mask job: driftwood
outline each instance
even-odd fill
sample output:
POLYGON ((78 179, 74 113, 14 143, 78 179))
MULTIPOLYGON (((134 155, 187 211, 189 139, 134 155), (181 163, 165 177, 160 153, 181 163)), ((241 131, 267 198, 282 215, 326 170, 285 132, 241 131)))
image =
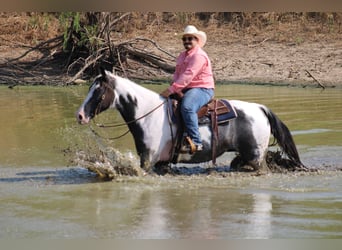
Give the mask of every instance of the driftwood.
POLYGON ((17 61, 22 58, 29 54, 31 52, 38 50, 50 50, 57 47, 57 46, 61 45, 62 41, 63 35, 61 35, 43 42, 39 43, 37 46, 33 47, 32 47, 20 56, 9 60, 7 61, 10 62, 17 61), (49 45, 52 44, 54 45, 49 45), (56 44, 53 44, 54 43, 56 44))
POLYGON ((51 73, 50 69, 55 67, 51 63, 57 51, 57 48, 62 45, 63 40, 63 36, 57 36, 57 37, 50 39, 39 44, 33 47, 18 43, 12 42, 12 46, 28 49, 18 57, 12 58, 7 59, 3 58, 0 64, 0 84, 9 84, 9 88, 21 84, 39 85, 46 84, 57 84, 61 81, 59 79, 49 78, 49 76, 51 73), (43 55, 40 58, 33 60, 24 59, 31 53, 37 53, 37 52, 43 55))
POLYGON ((71 79, 67 81, 67 84, 73 83, 76 79, 77 80, 88 67, 93 64, 97 62, 96 61, 102 58, 103 56, 103 54, 99 54, 98 56, 94 58, 88 58, 90 57, 86 58, 90 60, 86 60, 86 61, 84 65, 71 79))
MULTIPOLYGON (((50 68, 54 68, 55 73, 51 73, 51 78, 55 77, 61 81, 65 81, 56 84, 72 84, 78 79, 87 79, 93 77, 93 73, 99 65, 104 63, 110 66, 106 67, 110 70, 116 69, 116 73, 122 73, 125 77, 129 77, 141 79, 149 79, 148 75, 155 76, 161 72, 168 74, 172 74, 175 69, 175 63, 174 56, 163 49, 154 41, 146 38, 138 38, 115 45, 111 42, 110 46, 101 47, 96 53, 90 55, 85 58, 80 57, 70 60, 70 56, 65 60, 66 55, 62 56, 62 52, 56 50, 56 46, 48 43, 44 43, 28 50, 18 57, 5 61, 0 66, 0 83, 11 84, 13 86, 19 84, 43 84, 46 80, 45 70, 50 71, 45 65, 50 65, 50 68), (47 48, 53 48, 53 52, 45 53, 40 59, 33 61, 25 61, 24 59, 29 53, 38 52, 42 50, 47 50, 47 48), (151 50, 141 49, 146 47, 146 43, 153 44, 151 50), (70 62, 69 66, 62 64, 69 60, 70 62), (52 65, 59 65, 59 67, 55 67, 52 65), (43 44, 48 46, 42 46, 43 44), (143 71, 144 73, 138 73, 143 71)), ((60 37, 54 39, 49 39, 50 42, 58 41, 60 37)))
POLYGON ((307 70, 304 71, 309 75, 309 77, 313 78, 315 82, 317 82, 320 87, 323 88, 324 91, 325 87, 325 86, 313 76, 311 72, 307 70))
POLYGON ((88 12, 88 22, 83 26, 95 24, 99 27, 96 35, 89 37, 89 40, 84 40, 84 33, 80 35, 80 31, 74 27, 74 20, 72 20, 65 34, 56 37, 43 42, 34 47, 30 47, 21 55, 15 58, 6 59, 2 59, 0 63, 0 83, 16 85, 17 84, 56 84, 60 85, 76 83, 80 79, 87 80, 93 77, 97 72, 99 66, 102 66, 111 71, 115 70, 117 74, 121 74, 127 77, 140 79, 163 78, 169 77, 169 74, 173 73, 175 68, 175 56, 170 53, 165 49, 160 47, 157 42, 147 38, 137 38, 127 41, 117 42, 112 34, 119 22, 130 16, 130 12, 118 14, 103 12, 88 12), (36 53, 42 57, 32 60, 27 58, 30 53, 36 53))
POLYGON ((133 56, 139 60, 144 61, 150 63, 154 66, 156 66, 165 71, 169 73, 170 73, 174 72, 175 68, 175 66, 165 61, 166 60, 158 56, 136 49, 133 48, 129 46, 124 46, 124 48, 127 52, 129 55, 133 56))

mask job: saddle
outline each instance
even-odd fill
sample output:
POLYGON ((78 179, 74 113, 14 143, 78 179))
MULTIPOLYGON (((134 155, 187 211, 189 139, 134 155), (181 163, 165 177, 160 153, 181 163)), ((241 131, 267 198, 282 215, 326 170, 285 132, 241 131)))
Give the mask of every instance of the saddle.
POLYGON ((206 105, 202 106, 198 112, 197 113, 199 121, 199 124, 205 124, 211 122, 213 122, 213 120, 219 124, 224 124, 222 123, 230 122, 228 121, 237 117, 237 114, 235 110, 227 100, 221 99, 212 99, 206 105))
MULTIPOLYGON (((228 100, 222 99, 211 99, 208 103, 201 107, 197 113, 198 117, 198 121, 199 125, 206 124, 210 123, 212 118, 212 114, 216 115, 217 121, 218 124, 222 124, 228 122, 232 119, 236 118, 237 114, 235 110, 231 105, 228 100)), ((173 123, 180 123, 181 119, 180 108, 180 100, 175 99, 171 99, 171 102, 169 102, 169 112, 171 115, 171 119, 173 123)))
MULTIPOLYGON (((227 100, 221 99, 212 99, 205 105, 201 107, 197 113, 199 125, 211 124, 212 132, 212 161, 215 165, 216 161, 216 151, 218 139, 218 125, 228 123, 232 119, 236 118, 237 114, 233 106, 227 100)), ((180 111, 180 104, 181 100, 171 99, 173 101, 169 103, 169 113, 172 114, 171 117, 172 122, 177 123, 180 128, 176 137, 173 148, 172 159, 172 163, 176 163, 182 144, 187 143, 190 145, 190 154, 194 153, 195 149, 194 145, 189 137, 183 137, 183 133, 185 129, 181 116, 180 111)))

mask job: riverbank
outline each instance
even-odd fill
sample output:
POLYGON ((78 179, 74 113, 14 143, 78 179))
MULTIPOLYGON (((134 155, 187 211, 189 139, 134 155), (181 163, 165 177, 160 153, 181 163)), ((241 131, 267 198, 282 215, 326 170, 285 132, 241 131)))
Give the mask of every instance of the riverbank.
POLYGON ((243 82, 266 83, 280 85, 290 85, 330 87, 342 87, 342 45, 341 41, 333 41, 328 43, 316 42, 307 42, 302 44, 280 43, 269 41, 265 42, 251 46, 248 44, 241 44, 237 43, 226 47, 227 55, 225 60, 220 59, 219 52, 212 52, 214 56, 213 62, 217 79, 236 82, 243 82), (223 63, 215 63, 221 60, 226 62, 227 66, 222 70, 219 69, 224 67, 223 63))
MULTIPOLYGON (((207 52, 212 61, 213 71, 217 82, 252 83, 276 85, 290 85, 328 87, 342 87, 342 45, 341 34, 333 33, 320 33, 315 32, 315 27, 303 29, 284 24, 283 27, 278 26, 260 31, 233 31, 225 27, 220 28, 206 27, 200 28, 207 33, 208 38, 207 43, 204 48, 207 52)), ((152 38, 161 42, 162 47, 167 47, 176 55, 183 49, 180 39, 174 34, 164 34, 164 39, 160 39, 160 35, 152 38)))
MULTIPOLYGON (((204 23, 194 19, 192 23, 207 33, 207 43, 204 47, 212 61, 214 75, 217 83, 227 82, 238 83, 254 83, 259 84, 322 87, 335 87, 342 88, 342 54, 341 25, 325 25, 316 22, 300 21, 275 22, 267 26, 256 23, 245 28, 239 28, 231 24, 222 24, 215 22, 204 23)), ((30 28, 28 23, 33 17, 17 16, 10 16, 2 15, 0 21, 3 25, 0 34, 0 84, 11 84, 15 82, 21 84, 31 83, 51 85, 64 85, 72 78, 73 74, 68 68, 62 67, 63 63, 55 60, 53 64, 38 59, 46 53, 53 58, 56 51, 27 51, 35 45, 44 37, 49 38, 56 36, 59 32, 55 20, 49 20, 50 27, 46 31, 30 28), (24 55, 18 62, 12 60, 24 55), (26 63, 22 68, 17 62, 26 63), (32 64, 28 67, 25 65, 32 64)), ((149 39, 156 42, 159 46, 175 57, 184 49, 180 37, 184 25, 170 25, 162 23, 158 24, 151 24, 142 29, 137 28, 125 33, 113 32, 111 40, 116 44, 138 37, 149 39)), ((127 57, 125 76, 135 79, 136 72, 143 66, 132 59, 127 57)), ((146 80, 161 79, 171 79, 172 75, 152 66, 149 74, 145 74, 146 80)), ((146 43, 140 46, 147 51, 158 55, 163 54, 156 46, 146 46, 146 43)), ((84 75, 79 78, 86 81, 91 80, 93 76, 84 75)))

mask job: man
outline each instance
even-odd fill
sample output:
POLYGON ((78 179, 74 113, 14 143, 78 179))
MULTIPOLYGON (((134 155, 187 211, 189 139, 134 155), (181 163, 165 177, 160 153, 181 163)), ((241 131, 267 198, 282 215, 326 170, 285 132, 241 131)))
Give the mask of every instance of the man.
POLYGON ((202 142, 198 128, 198 122, 197 111, 211 99, 214 97, 214 82, 210 60, 207 54, 202 48, 206 42, 206 33, 202 31, 197 30, 197 28, 189 24, 185 29, 182 38, 183 43, 185 50, 181 53, 177 59, 176 68, 173 78, 173 81, 169 88, 163 91, 161 95, 166 98, 173 94, 178 94, 182 96, 184 94, 181 105, 181 112, 186 129, 187 134, 195 145, 198 152, 203 149, 202 142))

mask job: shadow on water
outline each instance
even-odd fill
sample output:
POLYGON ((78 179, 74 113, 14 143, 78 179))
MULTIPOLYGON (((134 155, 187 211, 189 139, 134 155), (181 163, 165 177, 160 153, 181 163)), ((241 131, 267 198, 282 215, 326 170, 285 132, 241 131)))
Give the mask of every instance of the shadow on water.
POLYGON ((30 182, 34 182, 52 185, 78 184, 93 183, 99 182, 103 182, 103 179, 98 178, 96 174, 92 173, 85 169, 76 167, 71 168, 67 168, 55 170, 44 170, 38 171, 34 170, 30 171, 17 172, 14 174, 9 174, 9 176, 0 178, 0 183, 13 183, 30 182))
POLYGON ((199 175, 203 174, 204 175, 208 174, 213 173, 213 172, 218 174, 221 173, 228 173, 233 171, 230 168, 230 166, 218 166, 207 168, 199 166, 189 167, 183 166, 179 166, 177 167, 173 167, 172 169, 172 173, 175 175, 184 175, 188 176, 195 175, 199 175))

